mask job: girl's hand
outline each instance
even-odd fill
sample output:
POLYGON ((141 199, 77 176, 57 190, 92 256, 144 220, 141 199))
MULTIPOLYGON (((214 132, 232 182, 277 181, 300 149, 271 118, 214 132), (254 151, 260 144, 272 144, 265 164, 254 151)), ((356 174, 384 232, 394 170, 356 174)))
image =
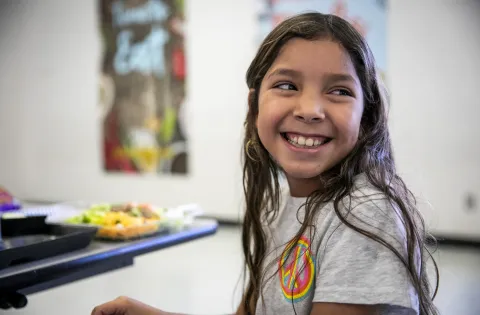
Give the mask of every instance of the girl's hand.
POLYGON ((91 315, 169 315, 169 314, 160 310, 145 304, 133 299, 126 297, 120 297, 112 301, 105 303, 94 308, 91 315))

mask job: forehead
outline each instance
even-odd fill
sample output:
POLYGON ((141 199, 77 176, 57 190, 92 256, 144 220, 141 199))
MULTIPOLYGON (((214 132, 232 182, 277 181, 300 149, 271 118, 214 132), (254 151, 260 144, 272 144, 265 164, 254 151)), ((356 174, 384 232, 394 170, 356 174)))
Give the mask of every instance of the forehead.
POLYGON ((303 72, 312 72, 321 73, 325 72, 346 73, 356 76, 354 65, 347 51, 339 44, 330 40, 313 40, 313 41, 297 38, 290 40, 284 45, 269 71, 269 73, 279 66, 287 66, 303 72))

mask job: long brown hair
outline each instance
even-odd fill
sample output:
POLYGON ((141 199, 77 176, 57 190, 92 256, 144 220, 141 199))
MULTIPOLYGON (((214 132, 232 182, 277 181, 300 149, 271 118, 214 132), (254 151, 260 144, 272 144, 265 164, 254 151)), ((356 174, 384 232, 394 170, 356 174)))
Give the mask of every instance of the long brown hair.
POLYGON ((254 314, 265 274, 264 262, 267 251, 267 237, 264 229, 265 219, 270 223, 279 211, 280 188, 279 181, 282 172, 259 140, 255 122, 258 114, 258 95, 263 78, 285 44, 292 38, 300 38, 308 40, 330 40, 338 43, 349 53, 362 86, 364 97, 364 110, 361 123, 359 140, 350 154, 336 166, 321 174, 319 181, 320 189, 308 197, 305 207, 305 217, 300 229, 292 241, 296 242, 313 222, 314 216, 322 204, 332 201, 337 215, 345 225, 381 244, 393 252, 406 268, 418 295, 421 315, 433 315, 438 314, 430 296, 431 290, 426 271, 426 259, 431 256, 436 270, 437 280, 434 297, 438 287, 438 269, 427 247, 428 236, 425 230, 423 221, 416 207, 416 200, 396 171, 387 124, 388 101, 377 72, 373 56, 364 38, 346 21, 336 16, 317 13, 305 13, 288 19, 281 23, 265 38, 247 72, 246 79, 248 87, 253 91, 250 95, 248 111, 245 122, 243 182, 246 205, 246 211, 243 223, 242 239, 245 262, 246 285, 243 308, 246 314, 254 314), (342 201, 351 194, 354 184, 354 176, 364 173, 370 184, 378 189, 399 213, 406 232, 407 256, 401 253, 383 238, 352 223, 342 213, 340 205, 342 201))

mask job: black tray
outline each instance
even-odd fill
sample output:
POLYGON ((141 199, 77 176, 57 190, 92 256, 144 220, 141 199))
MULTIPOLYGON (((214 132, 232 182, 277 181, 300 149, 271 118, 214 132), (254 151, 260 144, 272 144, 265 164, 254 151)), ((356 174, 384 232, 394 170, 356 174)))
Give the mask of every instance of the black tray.
POLYGON ((68 226, 44 223, 46 216, 36 216, 34 217, 0 219, 1 229, 3 239, 0 243, 0 269, 2 269, 19 264, 33 261, 84 248, 89 245, 96 233, 97 228, 88 226, 68 226))

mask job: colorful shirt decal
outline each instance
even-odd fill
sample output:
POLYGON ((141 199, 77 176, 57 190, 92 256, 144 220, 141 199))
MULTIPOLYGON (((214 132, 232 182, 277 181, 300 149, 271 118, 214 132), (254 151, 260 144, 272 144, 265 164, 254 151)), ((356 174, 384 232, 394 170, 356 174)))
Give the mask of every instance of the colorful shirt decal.
POLYGON ((302 236, 294 247, 293 241, 288 244, 283 252, 279 262, 279 269, 280 283, 284 297, 289 301, 294 303, 302 301, 310 292, 313 286, 315 275, 315 259, 312 254, 310 248, 310 240, 303 236, 302 236))

